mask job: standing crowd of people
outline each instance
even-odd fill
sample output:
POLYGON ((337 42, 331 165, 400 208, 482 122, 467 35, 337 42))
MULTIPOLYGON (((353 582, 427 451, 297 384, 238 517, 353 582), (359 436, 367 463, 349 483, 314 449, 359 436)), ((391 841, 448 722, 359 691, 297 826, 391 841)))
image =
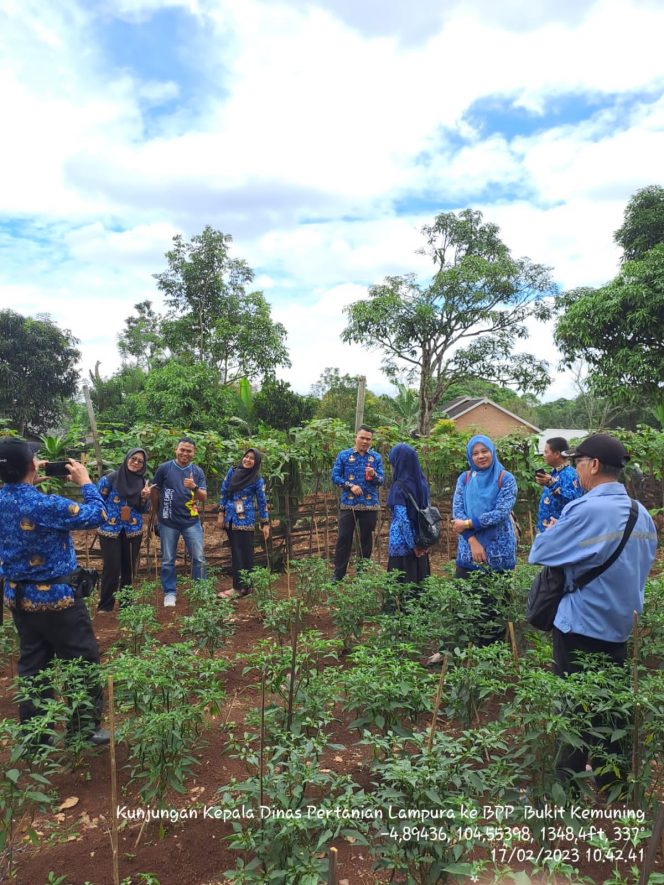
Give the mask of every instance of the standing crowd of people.
MULTIPOLYGON (((65 464, 67 478, 81 488, 82 504, 37 491, 38 471, 48 463, 37 459, 38 445, 15 438, 0 439, 0 561, 4 582, 4 598, 12 613, 19 638, 18 674, 24 678, 41 672, 55 656, 96 665, 99 652, 85 601, 93 577, 77 566, 70 531, 97 528, 103 560, 98 612, 112 612, 119 589, 134 582, 147 513, 159 534, 161 545, 161 581, 165 608, 177 605, 175 557, 180 536, 190 554, 193 580, 207 577, 199 508, 208 498, 206 477, 195 461, 195 441, 183 436, 177 443, 174 459, 158 465, 150 483, 147 451, 131 448, 120 467, 93 485, 85 466, 71 459, 65 464)), ((634 612, 642 613, 646 578, 656 556, 656 529, 646 509, 630 499, 619 475, 630 457, 621 442, 608 434, 593 434, 572 451, 560 436, 546 441, 543 460, 551 470, 539 469, 534 476, 541 488, 537 532, 528 561, 563 569, 564 591, 553 625, 553 670, 563 679, 580 669, 579 653, 605 656, 617 666, 624 666, 634 612), (590 573, 581 590, 576 583, 590 573)), ((468 469, 459 474, 453 495, 451 528, 457 536, 456 577, 464 580, 514 571, 518 557, 514 512, 518 491, 515 477, 504 468, 492 440, 478 433, 467 444, 468 469)), ((385 478, 381 456, 372 448, 373 430, 363 425, 357 430, 353 446, 338 453, 330 477, 341 493, 333 581, 344 580, 356 538, 361 559, 370 559, 385 478)), ((421 516, 431 506, 429 488, 415 448, 400 442, 389 453, 392 481, 386 501, 390 510, 388 565, 415 598, 431 571, 428 545, 421 538, 421 516)), ((259 521, 265 541, 271 532, 265 483, 260 474, 262 455, 256 448, 248 448, 237 465, 229 469, 221 485, 218 522, 227 532, 231 552, 232 586, 218 594, 222 598, 244 597, 251 592, 255 529, 259 521)), ((496 596, 481 590, 479 616, 484 625, 478 644, 497 642, 505 633, 498 621, 496 596)), ((557 763, 561 781, 586 769, 587 750, 562 746, 557 763)), ((109 737, 101 727, 102 691, 95 685, 91 690, 95 714, 86 726, 90 741, 103 744, 109 737)), ((23 722, 38 712, 34 703, 23 702, 18 713, 23 722)), ((427 667, 440 664, 444 653, 442 649, 425 661, 427 667)), ((614 777, 599 775, 597 784, 604 789, 614 777)), ((596 728, 583 746, 601 741, 596 728)))

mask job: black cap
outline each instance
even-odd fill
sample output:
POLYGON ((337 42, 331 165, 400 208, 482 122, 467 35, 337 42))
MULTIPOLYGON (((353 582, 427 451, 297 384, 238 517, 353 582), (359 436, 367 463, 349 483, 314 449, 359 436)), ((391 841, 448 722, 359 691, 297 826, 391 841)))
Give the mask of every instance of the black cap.
POLYGON ((616 467, 624 467, 630 457, 621 441, 608 434, 597 433, 584 440, 572 450, 560 453, 565 457, 573 459, 584 457, 596 458, 604 464, 616 467))
POLYGON ((17 437, 5 437, 0 440, 0 472, 4 469, 23 470, 27 471, 36 453, 40 447, 40 443, 36 442, 29 442, 17 437))

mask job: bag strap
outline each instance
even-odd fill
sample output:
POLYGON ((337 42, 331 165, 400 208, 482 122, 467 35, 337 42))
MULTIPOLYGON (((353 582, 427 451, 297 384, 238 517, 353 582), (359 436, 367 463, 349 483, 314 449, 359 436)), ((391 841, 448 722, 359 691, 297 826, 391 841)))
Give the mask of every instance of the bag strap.
POLYGON ((409 498, 418 513, 420 512, 428 506, 428 503, 423 509, 418 505, 416 500, 409 490, 404 486, 400 480, 396 480, 397 483, 409 498))
POLYGON ((638 507, 637 502, 631 498, 630 512, 628 518, 620 543, 613 553, 603 564, 596 567, 585 573, 579 578, 574 581, 576 587, 580 589, 593 580, 598 577, 612 565, 618 558, 622 552, 634 528, 638 515, 638 507))
MULTIPOLYGON (((498 489, 500 490, 502 486, 503 479, 505 472, 504 468, 500 473, 497 481, 498 489)), ((469 480, 471 472, 470 470, 466 471, 465 480, 464 484, 467 484, 469 480)))

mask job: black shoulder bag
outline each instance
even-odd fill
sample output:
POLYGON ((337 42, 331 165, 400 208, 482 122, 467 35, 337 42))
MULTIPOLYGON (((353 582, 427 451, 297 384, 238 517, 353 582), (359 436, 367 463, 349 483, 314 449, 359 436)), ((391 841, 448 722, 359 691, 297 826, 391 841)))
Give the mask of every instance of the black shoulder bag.
MULTIPOLYGON (((527 598, 526 621, 534 627, 545 632, 552 630, 560 601, 565 593, 565 576, 562 567, 544 566, 532 582, 527 598)), ((609 558, 602 564, 588 571, 575 580, 575 589, 581 589, 604 572, 615 562, 622 552, 632 532, 638 516, 638 504, 632 500, 628 519, 619 545, 609 558)))
POLYGON ((412 495, 408 490, 401 482, 397 481, 399 485, 409 498, 416 512, 417 526, 415 534, 415 545, 419 548, 428 548, 440 540, 441 532, 441 515, 439 509, 429 503, 425 508, 420 508, 412 495))

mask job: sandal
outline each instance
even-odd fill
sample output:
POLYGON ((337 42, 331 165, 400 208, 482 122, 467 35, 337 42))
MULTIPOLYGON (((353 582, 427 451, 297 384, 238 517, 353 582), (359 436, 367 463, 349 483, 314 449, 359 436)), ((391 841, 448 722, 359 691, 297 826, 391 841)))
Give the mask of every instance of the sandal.
POLYGON ((233 588, 230 588, 224 591, 220 591, 216 594, 218 599, 227 600, 239 598, 241 594, 233 588))

